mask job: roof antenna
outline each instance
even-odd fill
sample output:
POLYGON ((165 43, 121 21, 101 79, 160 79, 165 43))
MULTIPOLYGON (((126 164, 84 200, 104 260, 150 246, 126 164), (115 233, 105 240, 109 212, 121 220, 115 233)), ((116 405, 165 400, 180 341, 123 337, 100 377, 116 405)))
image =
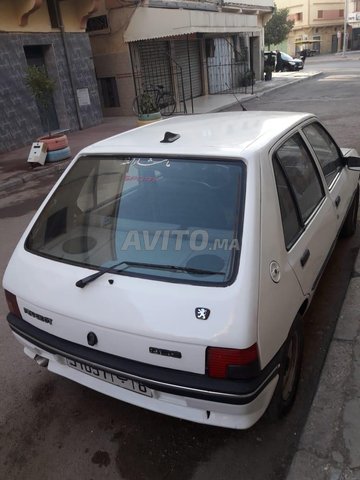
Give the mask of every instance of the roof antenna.
MULTIPOLYGON (((237 97, 233 91, 231 91, 232 94, 235 98, 238 104, 241 106, 242 110, 243 111, 247 111, 247 110, 240 101, 237 97)), ((225 82, 225 84, 229 90, 230 90, 230 89, 229 85, 225 82)))
POLYGON ((180 136, 179 134, 178 134, 167 131, 166 131, 164 135, 163 141, 162 139, 160 142, 161 143, 172 143, 181 137, 180 136))

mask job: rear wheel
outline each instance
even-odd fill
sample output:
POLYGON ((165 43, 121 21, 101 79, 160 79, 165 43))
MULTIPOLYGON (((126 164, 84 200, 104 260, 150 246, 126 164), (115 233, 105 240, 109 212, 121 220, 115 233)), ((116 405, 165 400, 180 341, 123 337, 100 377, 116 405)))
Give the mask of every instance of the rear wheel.
POLYGON ((357 224, 357 220, 359 201, 359 188, 358 186, 353 200, 346 217, 342 228, 340 234, 340 236, 345 238, 351 236, 355 233, 357 224))
POLYGON ((169 116, 173 114, 175 110, 176 106, 176 102, 174 96, 169 93, 165 93, 160 96, 160 97, 158 101, 158 105, 160 112, 162 116, 169 116))
POLYGON ((302 361, 304 340, 303 335, 303 329, 302 320, 299 315, 295 320, 293 324, 283 348, 282 358, 279 373, 279 379, 272 399, 268 408, 267 415, 272 420, 276 420, 287 414, 290 410, 294 402, 300 375, 302 361))

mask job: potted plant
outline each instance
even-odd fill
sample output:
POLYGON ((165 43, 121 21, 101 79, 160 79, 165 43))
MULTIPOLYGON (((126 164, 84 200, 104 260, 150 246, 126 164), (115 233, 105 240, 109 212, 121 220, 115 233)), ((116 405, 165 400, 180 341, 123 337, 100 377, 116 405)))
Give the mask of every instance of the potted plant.
POLYGON ((253 71, 249 70, 247 70, 245 74, 245 75, 247 82, 247 86, 251 86, 254 85, 255 81, 255 73, 253 71))
POLYGON ((46 119, 48 135, 39 137, 37 140, 46 144, 48 152, 57 151, 57 154, 51 154, 56 157, 56 161, 70 156, 70 151, 68 147, 68 140, 66 134, 58 134, 52 135, 50 127, 49 110, 56 84, 57 83, 48 76, 44 67, 34 66, 29 66, 27 70, 25 82, 31 91, 39 106, 39 108, 43 110, 46 119), (63 149, 63 153, 59 151, 63 149))
POLYGON ((273 69, 271 65, 265 65, 264 69, 265 77, 265 81, 269 81, 272 80, 272 75, 273 69))
POLYGON ((155 121, 161 119, 161 114, 151 92, 144 92, 135 99, 136 106, 138 111, 138 124, 141 125, 155 121))
POLYGON ((246 87, 254 85, 255 81, 255 73, 250 70, 246 70, 245 72, 241 74, 240 79, 240 86, 242 86, 246 87))

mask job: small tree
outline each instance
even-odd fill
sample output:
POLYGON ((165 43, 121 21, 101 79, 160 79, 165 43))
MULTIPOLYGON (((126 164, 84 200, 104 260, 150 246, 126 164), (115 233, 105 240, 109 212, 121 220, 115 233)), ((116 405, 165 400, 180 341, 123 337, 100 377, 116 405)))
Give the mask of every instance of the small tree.
POLYGON ((294 25, 294 21, 287 19, 289 12, 288 8, 277 9, 275 4, 275 9, 271 18, 265 26, 264 32, 265 34, 265 45, 267 45, 269 50, 272 43, 276 45, 280 43, 287 38, 288 34, 292 29, 294 25))
POLYGON ((27 70, 25 82, 31 91, 39 105, 43 109, 45 113, 48 128, 49 136, 51 136, 49 113, 49 106, 52 100, 52 96, 56 85, 55 81, 49 78, 44 67, 33 66, 29 66, 27 70))
POLYGON ((159 107, 156 104, 155 100, 152 95, 148 92, 145 92, 141 95, 138 107, 139 109, 139 113, 142 114, 148 114, 155 113, 159 111, 159 107))

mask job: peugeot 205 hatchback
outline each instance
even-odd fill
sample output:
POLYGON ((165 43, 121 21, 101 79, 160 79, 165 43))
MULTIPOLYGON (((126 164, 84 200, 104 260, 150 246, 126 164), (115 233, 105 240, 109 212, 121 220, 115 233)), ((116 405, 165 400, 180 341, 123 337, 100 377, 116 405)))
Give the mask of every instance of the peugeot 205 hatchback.
POLYGON ((354 149, 340 149, 315 116, 301 113, 241 112, 175 118, 130 131, 89 146, 78 154, 47 197, 20 240, 7 267, 3 282, 9 308, 8 323, 27 355, 52 371, 105 394, 144 408, 200 423, 240 429, 252 426, 267 409, 276 417, 285 414, 293 403, 300 371, 303 341, 302 318, 339 234, 349 235, 355 232, 358 204, 358 181, 360 161, 354 149))

